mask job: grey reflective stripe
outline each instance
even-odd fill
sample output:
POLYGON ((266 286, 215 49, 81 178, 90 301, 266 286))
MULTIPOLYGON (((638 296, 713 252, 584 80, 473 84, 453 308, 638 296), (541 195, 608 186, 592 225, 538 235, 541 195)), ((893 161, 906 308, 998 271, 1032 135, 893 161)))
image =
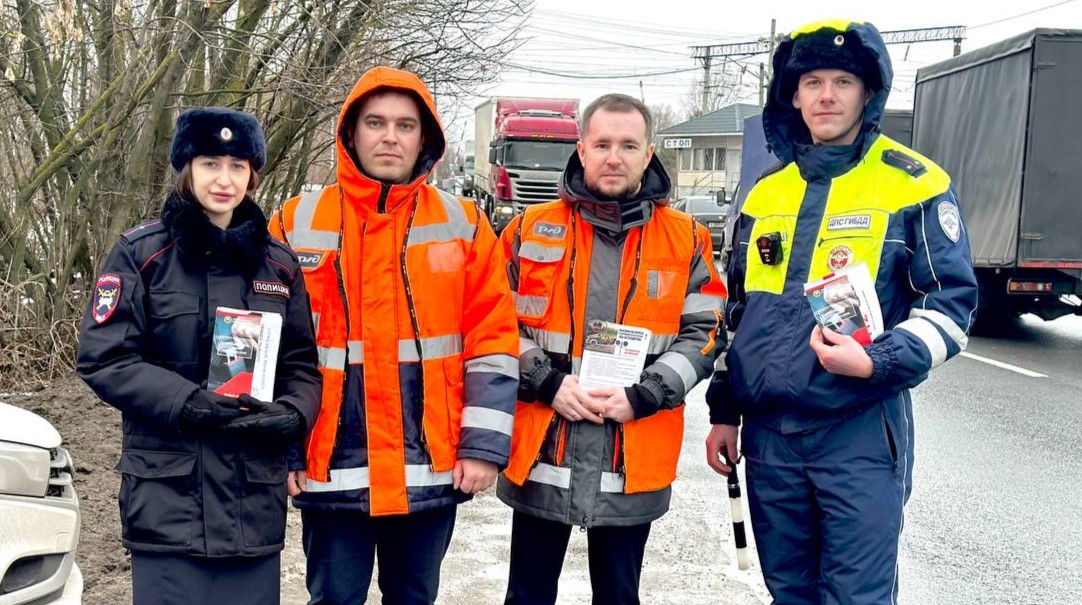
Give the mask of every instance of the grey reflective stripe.
POLYGON ((349 341, 347 345, 349 355, 348 360, 350 365, 360 364, 364 364, 364 349, 362 341, 355 340, 353 341, 349 341))
POLYGON ((493 409, 475 406, 464 406, 461 423, 462 428, 477 428, 495 431, 510 436, 513 428, 514 416, 505 412, 493 409))
POLYGON ((553 486, 564 489, 569 489, 571 484, 571 469, 542 463, 538 463, 531 471, 526 480, 553 486))
POLYGON ((408 246, 413 246, 435 242, 448 241, 459 239, 472 242, 476 228, 473 224, 457 222, 449 222, 424 225, 415 225, 410 228, 408 246))
POLYGON ((674 371, 680 378, 683 382, 684 390, 685 394, 693 388, 699 382, 697 371, 690 361, 684 355, 674 352, 667 352, 657 359, 656 363, 664 365, 674 371))
POLYGON ((500 354, 492 354, 471 359, 465 362, 465 372, 488 372, 500 374, 514 378, 518 378, 519 374, 519 363, 518 358, 510 355, 500 354))
POLYGON ((897 325, 894 329, 904 331, 912 335, 922 342, 927 349, 931 358, 931 368, 935 368, 947 359, 947 346, 942 336, 932 323, 922 318, 911 318, 897 325))
MULTIPOLYGON (((366 467, 354 467, 341 469, 330 469, 328 482, 320 482, 308 477, 306 491, 313 492, 324 492, 343 491, 370 488, 370 469, 366 467)), ((405 465, 406 487, 424 487, 440 485, 448 485, 453 483, 452 471, 438 473, 433 471, 429 465, 405 465)))
POLYGON ((434 472, 429 465, 406 465, 405 469, 406 483, 406 487, 424 487, 453 484, 453 471, 438 472, 434 472))
POLYGON ((910 313, 910 318, 923 318, 934 323, 944 330, 955 342, 959 346, 961 350, 965 350, 968 343, 968 337, 965 332, 952 320, 946 315, 938 311, 925 309, 913 309, 910 313))
POLYGON ((313 333, 318 335, 318 330, 320 319, 320 314, 312 311, 313 333))
MULTIPOLYGON (((317 347, 319 362, 319 367, 334 370, 344 371, 346 362, 346 348, 336 347, 317 347)), ((364 351, 362 341, 349 341, 348 345, 349 361, 350 365, 360 364, 364 364, 364 351)))
POLYGON ((577 356, 572 358, 572 374, 579 375, 581 371, 582 358, 577 356))
POLYGON ((418 354, 416 343, 414 339, 403 339, 399 341, 398 362, 411 362, 420 361, 422 357, 427 360, 450 356, 462 352, 462 337, 458 334, 425 338, 420 339, 423 356, 418 354))
POLYGON ((625 479, 623 474, 607 472, 601 472, 600 487, 601 493, 623 493, 625 488, 625 479))
POLYGON ((519 352, 520 356, 525 354, 535 349, 540 351, 539 345, 533 340, 524 336, 520 336, 520 350, 519 352))
POLYGON ((517 296, 515 300, 515 309, 518 314, 528 316, 539 316, 543 314, 548 305, 549 298, 540 296, 517 296))
MULTIPOLYGON (((462 352, 462 346, 461 337, 457 335, 421 339, 425 359, 433 359, 450 356, 462 352)), ((338 347, 318 347, 320 363, 321 367, 332 369, 344 370, 346 349, 338 347)), ((401 339, 399 343, 399 362, 415 362, 420 360, 414 340, 410 339, 401 339)), ((363 342, 356 340, 348 342, 349 361, 350 365, 363 364, 365 356, 363 342)), ((485 356, 476 360, 485 360, 493 366, 504 362, 509 368, 511 363, 505 360, 513 360, 513 356, 501 355, 499 356, 485 356), (491 359, 496 357, 504 358, 499 361, 491 359)), ((514 360, 514 372, 506 375, 516 377, 518 373, 517 360, 514 360)), ((469 366, 467 362, 467 371, 469 366)))
POLYGON ((313 221, 322 190, 303 192, 294 213, 294 225, 293 236, 289 238, 292 249, 310 249, 335 250, 338 246, 338 231, 331 231, 313 230, 311 226, 313 221))
POLYGON ((693 293, 686 296, 681 313, 683 315, 712 311, 722 311, 722 299, 716 296, 693 293))
POLYGON ((469 221, 462 205, 458 198, 448 193, 437 189, 439 196, 448 218, 446 222, 423 225, 415 225, 411 226, 407 245, 410 246, 434 242, 461 239, 472 243, 477 226, 469 221))
POLYGON ((370 487, 370 472, 368 467, 356 467, 341 469, 330 469, 328 482, 320 482, 308 477, 306 491, 311 492, 327 492, 366 489, 370 487))
POLYGON ((569 333, 564 333, 535 328, 526 326, 525 330, 528 336, 544 350, 552 352, 566 354, 570 346, 571 337, 569 333))
POLYGON ((346 360, 346 349, 338 347, 317 347, 319 367, 332 370, 344 371, 346 360))
POLYGON ((565 251, 565 246, 546 246, 533 242, 523 242, 519 250, 519 256, 528 259, 539 262, 556 262, 563 258, 565 251))
POLYGON ((659 271, 655 270, 648 270, 647 293, 648 298, 659 298, 659 271))
POLYGON ((677 336, 676 334, 653 334, 650 343, 648 347, 647 354, 652 355, 659 355, 665 353, 675 343, 677 336))

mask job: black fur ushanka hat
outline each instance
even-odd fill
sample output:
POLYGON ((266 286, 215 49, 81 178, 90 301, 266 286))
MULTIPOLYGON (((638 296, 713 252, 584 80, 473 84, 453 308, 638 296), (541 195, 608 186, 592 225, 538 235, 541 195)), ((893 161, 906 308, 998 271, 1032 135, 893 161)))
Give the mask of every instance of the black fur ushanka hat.
POLYGON ((178 116, 171 146, 170 160, 172 165, 178 172, 196 156, 229 156, 249 160, 253 171, 259 171, 266 163, 266 144, 263 131, 258 120, 252 114, 224 107, 206 107, 187 110, 178 116))

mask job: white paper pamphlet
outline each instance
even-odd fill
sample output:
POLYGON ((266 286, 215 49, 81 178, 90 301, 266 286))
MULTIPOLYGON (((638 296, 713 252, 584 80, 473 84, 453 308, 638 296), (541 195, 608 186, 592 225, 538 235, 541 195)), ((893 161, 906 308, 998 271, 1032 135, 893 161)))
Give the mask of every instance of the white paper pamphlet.
POLYGON ((639 382, 641 374, 644 368, 651 338, 651 331, 647 329, 597 320, 592 320, 587 323, 584 339, 583 354, 579 375, 579 384, 585 390, 609 387, 627 387, 639 382))

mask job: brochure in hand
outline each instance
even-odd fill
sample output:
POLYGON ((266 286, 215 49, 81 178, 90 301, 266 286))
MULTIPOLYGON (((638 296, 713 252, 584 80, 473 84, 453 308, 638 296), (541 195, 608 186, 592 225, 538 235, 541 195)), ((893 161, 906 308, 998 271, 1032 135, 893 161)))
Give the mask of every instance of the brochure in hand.
POLYGON ((863 345, 869 345, 883 330, 882 312, 876 291, 866 263, 858 263, 818 280, 805 284, 804 291, 815 318, 820 327, 851 336, 863 345))
POLYGON ((234 397, 244 393, 264 401, 272 401, 274 397, 274 384, 277 358, 281 335, 282 317, 277 313, 219 307, 216 312, 208 380, 208 389, 220 394, 234 397))
POLYGON ((651 337, 651 330, 598 320, 592 320, 587 324, 584 338, 583 355, 579 375, 579 385, 585 389, 595 389, 613 386, 626 387, 637 383, 644 368, 651 337))

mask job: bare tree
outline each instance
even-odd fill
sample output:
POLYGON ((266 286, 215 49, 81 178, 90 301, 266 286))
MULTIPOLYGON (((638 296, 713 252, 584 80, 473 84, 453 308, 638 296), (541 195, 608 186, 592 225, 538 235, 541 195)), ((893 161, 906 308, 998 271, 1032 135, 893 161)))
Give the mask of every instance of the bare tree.
POLYGON ((328 174, 335 119, 342 101, 363 69, 381 63, 410 69, 427 81, 442 104, 490 80, 501 70, 501 58, 518 46, 521 26, 532 7, 531 0, 318 0, 4 0, 0 15, 0 92, 0 215, 0 258, 7 270, 1 276, 5 314, 0 322, 0 383, 50 376, 69 369, 87 288, 108 249, 122 230, 155 212, 174 178, 167 157, 173 121, 179 111, 190 106, 223 105, 244 109, 260 117, 267 135, 268 155, 259 199, 267 208, 295 193, 316 174, 328 174))
MULTIPOLYGON (((677 110, 667 103, 659 103, 648 106, 654 121, 655 133, 659 132, 682 121, 677 110)), ((670 177, 675 179, 678 168, 678 150, 672 149, 665 149, 659 138, 654 152, 670 177)))
POLYGON ((712 70, 707 98, 707 105, 704 112, 703 103, 703 88, 704 84, 701 79, 695 82, 688 94, 681 100, 680 107, 684 116, 688 119, 700 116, 734 103, 746 93, 746 85, 742 82, 748 74, 744 65, 730 61, 726 61, 712 70))

